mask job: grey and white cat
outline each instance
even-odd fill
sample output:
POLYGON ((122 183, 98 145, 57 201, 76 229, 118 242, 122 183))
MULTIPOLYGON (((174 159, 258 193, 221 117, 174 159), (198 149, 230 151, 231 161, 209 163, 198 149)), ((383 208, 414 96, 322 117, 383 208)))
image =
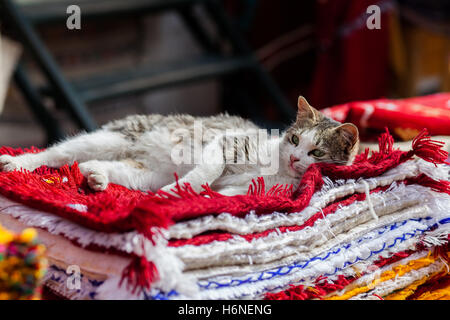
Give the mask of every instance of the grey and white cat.
POLYGON ((111 183, 119 184, 131 189, 156 191, 160 189, 170 192, 175 186, 174 172, 180 176, 179 183, 189 182, 194 190, 200 191, 203 184, 208 183, 212 189, 226 195, 245 194, 252 180, 260 176, 264 177, 267 189, 276 184, 292 184, 297 187, 302 176, 310 164, 318 162, 326 162, 347 165, 353 161, 358 149, 359 141, 357 128, 352 124, 341 124, 325 116, 309 105, 301 96, 298 101, 298 110, 296 122, 279 136, 257 141, 248 137, 259 129, 255 124, 242 118, 225 114, 209 117, 195 117, 188 115, 136 115, 108 123, 95 132, 81 134, 56 144, 40 153, 25 154, 14 157, 7 155, 0 156, 0 170, 9 171, 23 168, 31 171, 43 165, 57 167, 78 162, 82 174, 87 178, 89 186, 94 190, 99 191, 103 190, 111 183), (175 149, 196 151, 194 145, 201 146, 201 162, 175 163, 173 156, 175 149), (268 164, 260 161, 261 148, 265 152, 276 156, 271 158, 277 162, 276 171, 268 174, 267 168, 268 164), (195 126, 201 122, 204 134, 195 135, 195 126), (230 135, 233 142, 231 149, 225 147, 226 141, 230 141, 230 135), (180 130, 188 133, 188 137, 177 135, 180 130))

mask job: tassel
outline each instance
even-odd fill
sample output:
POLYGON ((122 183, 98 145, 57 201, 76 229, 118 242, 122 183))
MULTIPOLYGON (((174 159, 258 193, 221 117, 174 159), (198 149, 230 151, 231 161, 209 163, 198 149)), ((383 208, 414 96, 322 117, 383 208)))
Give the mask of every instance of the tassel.
POLYGON ((379 152, 383 154, 383 155, 387 155, 391 153, 393 149, 394 141, 393 137, 391 136, 387 127, 385 129, 386 132, 380 135, 379 140, 379 152))
POLYGON ((257 184, 255 180, 256 179, 252 179, 251 184, 249 186, 247 193, 248 196, 255 196, 257 191, 257 184))
POLYGON ((415 155, 423 159, 436 165, 439 164, 450 164, 446 161, 448 157, 448 152, 442 149, 444 143, 440 141, 432 140, 428 133, 428 129, 423 129, 417 136, 413 141, 412 146, 412 150, 406 154, 411 157, 415 155))
POLYGON ((361 153, 357 155, 356 156, 353 162, 354 164, 363 162, 368 160, 369 155, 370 151, 369 148, 365 148, 364 152, 361 153))
POLYGON ((416 177, 407 179, 407 184, 418 184, 429 188, 437 192, 450 194, 450 182, 445 180, 442 180, 438 181, 431 178, 424 174, 422 174, 416 177))
POLYGON ((131 224, 136 230, 150 240, 155 246, 155 242, 153 238, 158 229, 166 229, 174 223, 170 216, 159 211, 150 211, 148 207, 152 207, 147 202, 146 205, 143 209, 139 205, 133 209, 132 213, 130 214, 131 224))
POLYGON ((369 150, 366 148, 365 152, 355 158, 354 164, 367 161, 371 163, 378 163, 382 161, 388 157, 393 151, 394 139, 390 134, 387 126, 385 129, 385 133, 382 133, 378 139, 379 151, 373 151, 369 158, 369 150))
POLYGON ((225 196, 211 189, 212 188, 208 185, 210 184, 205 184, 201 187, 205 190, 201 192, 200 195, 205 196, 207 196, 211 198, 223 197, 225 196))
POLYGON ((258 195, 261 196, 265 196, 266 192, 265 191, 265 182, 263 177, 259 177, 257 178, 258 182, 258 195))
POLYGON ((258 177, 255 182, 255 179, 252 179, 252 181, 248 188, 247 195, 252 196, 264 196, 266 195, 265 186, 265 182, 263 177, 258 177))
POLYGON ((157 269, 153 262, 149 261, 144 257, 135 256, 132 260, 130 264, 124 269, 121 279, 119 283, 119 288, 126 279, 127 283, 127 290, 131 288, 131 292, 134 294, 138 288, 142 288, 149 289, 151 284, 159 279, 159 277, 157 269))

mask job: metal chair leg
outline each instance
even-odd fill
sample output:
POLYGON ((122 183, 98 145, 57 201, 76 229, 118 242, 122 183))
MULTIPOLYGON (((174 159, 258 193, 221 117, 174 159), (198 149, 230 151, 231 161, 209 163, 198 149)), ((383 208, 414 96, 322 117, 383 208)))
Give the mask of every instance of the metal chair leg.
POLYGON ((43 104, 41 98, 41 97, 32 84, 27 75, 24 71, 23 66, 19 64, 16 69, 14 75, 14 79, 17 86, 18 86, 24 97, 27 101, 35 117, 41 124, 46 131, 47 137, 47 143, 50 144, 64 138, 64 133, 59 124, 56 120, 43 104))
POLYGON ((79 127, 91 132, 97 128, 95 121, 91 116, 83 102, 82 103, 69 83, 65 79, 62 73, 43 43, 26 17, 21 12, 13 0, 0 0, 4 11, 13 25, 23 43, 34 57, 39 66, 54 89, 63 105, 75 120, 79 127))
POLYGON ((213 40, 205 29, 199 21, 194 12, 193 13, 194 7, 192 6, 187 6, 179 9, 178 12, 180 16, 186 25, 189 29, 196 40, 205 51, 209 53, 219 53, 220 49, 219 45, 213 40))

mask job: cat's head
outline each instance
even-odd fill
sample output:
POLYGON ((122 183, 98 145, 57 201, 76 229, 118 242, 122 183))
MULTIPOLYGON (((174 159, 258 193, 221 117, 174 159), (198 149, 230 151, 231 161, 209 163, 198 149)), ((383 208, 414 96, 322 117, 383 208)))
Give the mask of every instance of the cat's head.
POLYGON ((297 117, 295 123, 286 130, 283 140, 280 146, 280 166, 284 167, 289 175, 296 176, 301 176, 311 164, 319 162, 325 162, 343 165, 351 164, 358 150, 359 144, 359 139, 358 130, 356 126, 350 123, 342 124, 327 117, 311 106, 309 104, 304 97, 299 97, 297 117))

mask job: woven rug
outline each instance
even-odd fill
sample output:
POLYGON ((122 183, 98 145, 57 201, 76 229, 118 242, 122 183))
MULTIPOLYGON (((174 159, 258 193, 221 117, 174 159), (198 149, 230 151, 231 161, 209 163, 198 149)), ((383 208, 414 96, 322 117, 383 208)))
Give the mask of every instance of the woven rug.
MULTIPOLYGON (((71 299, 389 299, 449 299, 449 282, 450 186, 448 168, 445 163, 448 154, 441 149, 442 144, 432 140, 424 129, 413 141, 411 151, 393 150, 393 140, 388 131, 379 137, 379 152, 359 154, 352 166, 336 166, 328 164, 314 164, 306 171, 298 190, 282 185, 266 190, 263 179, 255 179, 247 194, 230 197, 220 195, 205 185, 202 194, 195 193, 188 184, 176 187, 177 196, 161 192, 155 194, 129 190, 119 185, 111 185, 103 192, 92 192, 76 165, 53 169, 42 167, 32 172, 18 172, 0 173, 0 223, 15 233, 27 227, 38 228, 40 240, 46 245, 49 265, 44 284, 57 293, 71 299), (79 285, 75 287, 66 285, 75 275, 66 271, 71 266, 80 267, 79 285)), ((24 150, 2 147, 0 153, 14 155, 26 152, 40 152, 34 148, 24 150)))

